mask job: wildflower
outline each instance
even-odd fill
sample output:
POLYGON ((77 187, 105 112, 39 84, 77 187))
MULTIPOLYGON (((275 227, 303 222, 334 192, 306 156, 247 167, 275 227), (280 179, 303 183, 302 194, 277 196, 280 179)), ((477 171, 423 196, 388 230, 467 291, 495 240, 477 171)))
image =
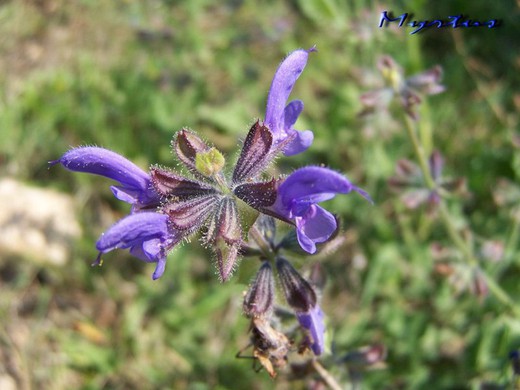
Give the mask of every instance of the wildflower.
POLYGON ((101 263, 101 255, 115 249, 130 249, 130 253, 143 261, 156 263, 156 268, 152 277, 155 280, 162 276, 165 269, 167 253, 173 246, 179 242, 182 236, 176 234, 174 230, 168 226, 168 219, 166 215, 153 212, 142 212, 132 214, 118 221, 104 233, 101 235, 96 244, 99 254, 94 265, 101 263))
POLYGON ((343 176, 326 168, 310 167, 300 169, 285 179, 262 180, 261 174, 279 153, 293 154, 308 147, 309 134, 296 132, 292 127, 303 107, 301 102, 295 101, 285 104, 293 85, 305 66, 311 49, 294 51, 282 62, 274 77, 268 99, 265 122, 256 121, 249 130, 231 177, 224 175, 225 158, 217 149, 207 144, 196 133, 184 128, 176 134, 172 143, 173 152, 188 171, 188 176, 157 166, 152 166, 148 174, 120 155, 102 148, 88 147, 72 149, 52 164, 60 163, 69 170, 101 175, 118 181, 121 185, 112 187, 113 194, 119 199, 132 204, 132 214, 118 222, 99 239, 97 245, 100 255, 116 248, 130 248, 131 253, 144 260, 158 263, 154 278, 159 277, 164 269, 166 255, 175 245, 198 231, 203 231, 202 243, 213 250, 220 279, 226 282, 235 269, 250 228, 260 212, 270 215, 296 226, 298 241, 306 252, 315 253, 317 244, 326 241, 338 227, 333 215, 315 204, 333 197, 338 193, 349 193, 353 189, 369 199, 366 193, 353 185, 343 176), (143 230, 141 224, 150 226, 150 231, 143 230), (145 213, 142 217, 131 217, 137 213, 145 213))
POLYGON ((404 108, 406 112, 412 119, 417 120, 419 115, 415 112, 415 107, 422 102, 421 95, 433 95, 441 93, 445 90, 444 86, 439 83, 442 76, 442 69, 439 65, 405 79, 402 68, 389 56, 383 56, 378 62, 378 67, 387 85, 386 87, 365 93, 360 98, 363 108, 361 115, 367 114, 379 109, 382 110, 386 109, 394 98, 399 100, 400 105, 404 108))
POLYGON ((433 189, 428 188, 420 168, 414 163, 408 160, 401 160, 397 163, 395 176, 389 179, 388 183, 391 189, 401 194, 401 199, 407 208, 414 209, 425 203, 431 211, 439 204, 441 197, 445 194, 452 192, 454 193, 465 194, 465 182, 463 178, 451 179, 443 178, 442 173, 444 162, 442 156, 438 151, 434 151, 430 157, 429 162, 429 166, 430 174, 435 185, 433 189))
POLYGON ((321 167, 309 166, 297 170, 280 183, 277 190, 276 202, 266 210, 262 210, 280 219, 291 222, 296 226, 297 238, 302 249, 311 254, 316 252, 316 244, 327 241, 337 229, 337 223, 335 217, 328 211, 317 205, 317 203, 334 198, 335 194, 347 194, 354 190, 370 201, 370 197, 366 192, 355 186, 344 176, 332 170, 321 167))
POLYGON ((298 154, 306 150, 313 143, 313 134, 311 130, 301 131, 294 130, 293 126, 304 107, 303 101, 297 100, 293 100, 286 105, 289 96, 296 81, 303 71, 306 65, 309 53, 316 51, 315 46, 307 50, 296 50, 289 54, 280 65, 275 74, 268 95, 265 119, 264 123, 272 132, 275 144, 286 141, 283 151, 286 156, 298 154))

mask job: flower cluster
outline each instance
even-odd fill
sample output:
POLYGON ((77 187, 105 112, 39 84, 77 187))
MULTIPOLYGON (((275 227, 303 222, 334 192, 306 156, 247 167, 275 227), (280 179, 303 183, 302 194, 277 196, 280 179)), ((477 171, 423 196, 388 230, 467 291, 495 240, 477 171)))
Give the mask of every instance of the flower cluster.
POLYGON ((384 110, 389 106, 393 99, 397 99, 399 103, 410 117, 415 120, 419 119, 415 107, 422 102, 421 95, 434 95, 442 92, 446 89, 440 82, 442 75, 442 68, 437 66, 408 78, 404 78, 404 73, 401 67, 389 56, 383 56, 378 62, 378 67, 385 81, 386 87, 364 93, 360 98, 363 108, 360 115, 368 114, 378 110, 384 110))
POLYGON ((424 204, 427 205, 428 210, 434 210, 439 203, 442 196, 449 194, 465 195, 467 192, 464 178, 445 178, 442 173, 444 166, 444 160, 439 151, 434 151, 428 160, 428 168, 435 187, 432 189, 428 188, 426 181, 419 166, 411 161, 403 159, 398 161, 395 175, 388 180, 389 187, 395 192, 400 194, 401 199, 406 207, 410 209, 415 209, 424 204))
MULTIPOLYGON (((168 253, 182 241, 200 231, 202 243, 213 251, 220 279, 224 281, 228 280, 242 255, 247 251, 250 232, 259 215, 271 216, 295 227, 297 242, 304 251, 311 254, 317 252, 317 245, 328 240, 338 228, 336 217, 317 204, 340 194, 348 194, 354 190, 370 201, 368 194, 351 183, 346 177, 328 168, 313 166, 301 168, 286 177, 268 178, 264 176, 266 169, 281 152, 287 156, 305 151, 313 141, 312 130, 298 131, 293 127, 304 105, 298 99, 287 103, 294 84, 306 65, 310 53, 316 50, 312 48, 308 50, 297 50, 288 55, 276 72, 268 95, 265 119, 254 122, 245 138, 237 162, 231 170, 225 170, 226 160, 221 152, 188 129, 182 129, 174 137, 172 144, 173 153, 185 169, 186 174, 156 165, 144 171, 120 155, 101 147, 81 147, 70 150, 50 164, 59 164, 72 171, 101 175, 120 183, 111 187, 114 197, 132 205, 131 212, 103 233, 95 245, 99 253, 96 263, 100 263, 102 255, 115 249, 129 249, 131 254, 144 261, 156 264, 153 279, 159 278, 164 273, 168 253)), ((262 266, 246 298, 245 311, 253 320, 257 357, 270 373, 274 372, 271 365, 280 366, 290 345, 286 337, 271 327, 269 314, 272 310, 274 293, 271 266, 264 256, 262 266)), ((286 298, 301 326, 306 332, 306 344, 317 356, 323 352, 323 313, 319 307, 313 287, 301 277, 286 259, 277 256, 269 258, 275 263, 286 298)))

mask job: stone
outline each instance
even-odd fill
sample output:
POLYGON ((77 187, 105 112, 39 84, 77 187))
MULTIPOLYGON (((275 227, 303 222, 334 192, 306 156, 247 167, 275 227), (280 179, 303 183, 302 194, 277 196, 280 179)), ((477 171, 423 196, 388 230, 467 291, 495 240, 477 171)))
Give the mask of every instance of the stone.
POLYGON ((55 265, 64 265, 71 256, 71 248, 75 241, 81 234, 81 229, 72 197, 52 189, 40 188, 30 186, 10 178, 2 178, 0 182, 0 202, 3 206, 0 210, 0 254, 6 254, 24 257, 42 263, 49 263, 55 265))

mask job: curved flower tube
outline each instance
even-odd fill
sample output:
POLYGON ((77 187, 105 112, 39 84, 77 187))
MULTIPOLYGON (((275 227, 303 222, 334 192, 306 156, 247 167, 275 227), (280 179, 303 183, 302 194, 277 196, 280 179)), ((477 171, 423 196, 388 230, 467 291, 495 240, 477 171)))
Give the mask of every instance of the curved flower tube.
POLYGON ((125 202, 132 204, 132 213, 144 209, 151 209, 157 207, 160 202, 159 196, 152 187, 150 175, 122 156, 112 151, 98 147, 80 147, 69 150, 60 159, 50 162, 51 166, 59 163, 69 170, 76 172, 82 172, 94 174, 106 177, 114 180, 120 183, 120 186, 111 186, 111 190, 116 198, 125 202))
POLYGON ((129 248, 132 254, 144 261, 157 263, 156 268, 152 276, 154 280, 159 278, 164 272, 168 250, 180 240, 183 236, 176 236, 174 231, 168 227, 168 215, 152 212, 142 212, 130 215, 118 221, 98 238, 96 247, 100 253, 95 264, 99 264, 101 259, 101 255, 116 249, 125 249, 129 248))
POLYGON ((274 76, 268 95, 265 119, 265 123, 273 133, 275 145, 282 142, 287 142, 283 149, 285 155, 289 156, 303 152, 312 144, 314 135, 311 130, 301 131, 297 131, 293 127, 304 106, 303 102, 299 100, 290 101, 287 105, 287 101, 295 83, 305 68, 308 58, 309 53, 316 51, 315 46, 307 50, 300 49, 292 52, 281 63, 274 76))

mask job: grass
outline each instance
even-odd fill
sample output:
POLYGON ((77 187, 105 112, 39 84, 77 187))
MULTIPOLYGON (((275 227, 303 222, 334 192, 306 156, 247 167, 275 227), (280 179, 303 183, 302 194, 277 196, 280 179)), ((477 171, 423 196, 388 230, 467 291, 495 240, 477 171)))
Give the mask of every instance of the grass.
MULTIPOLYGON (((368 344, 383 343, 388 351, 385 368, 363 372, 362 388, 513 388, 513 375, 508 353, 520 347, 520 322, 493 293, 481 298, 438 273, 430 245, 453 246, 441 223, 421 209, 408 211, 386 185, 399 159, 414 159, 414 151, 398 115, 359 118, 359 96, 378 83, 377 59, 385 53, 394 57, 409 75, 442 64, 447 92, 429 98, 421 108, 420 130, 427 150, 439 149, 446 160, 446 176, 465 176, 471 196, 448 200, 450 214, 477 252, 488 239, 504 242, 507 249, 500 263, 479 259, 479 265, 514 301, 518 301, 520 268, 513 210, 519 198, 508 204, 497 204, 494 196, 499 180, 519 181, 518 149, 513 142, 518 124, 518 57, 514 16, 518 6, 509 1, 490 8, 486 2, 433 4, 417 1, 407 10, 395 3, 385 8, 374 2, 325 0, 278 2, 229 1, 219 6, 206 0, 182 1, 118 2, 48 0, 4 3, 0 6, 0 66, 0 174, 71 194, 78 201, 84 233, 66 267, 44 267, 28 258, 1 255, 0 356, 4 369, 23 388, 173 388, 177 389, 304 388, 304 382, 282 375, 273 382, 265 372, 256 373, 248 360, 234 358, 237 351, 247 345, 248 321, 242 316, 241 297, 257 266, 246 259, 230 283, 219 285, 210 256, 195 240, 171 253, 165 275, 159 281, 151 282, 152 269, 121 250, 106 256, 105 267, 91 268, 88 263, 96 256, 94 242, 100 233, 129 210, 112 198, 107 181, 46 166, 71 146, 95 144, 117 151, 143 167, 153 163, 174 166, 168 144, 175 132, 186 125, 232 156, 253 119, 263 117, 265 100, 274 71, 285 54, 296 48, 318 46, 291 95, 307 105, 297 127, 313 129, 316 141, 306 154, 279 160, 277 169, 283 173, 305 164, 323 164, 341 171, 373 196, 374 207, 355 196, 337 197, 325 206, 340 216, 347 239, 343 249, 320 260, 329 278, 322 298, 335 351, 339 356, 368 344), (502 18, 504 24, 498 29, 440 29, 409 36, 407 29, 378 29, 379 15, 385 9, 414 12, 417 18, 445 17, 462 12, 476 19, 502 18)), ((327 364, 329 371, 346 384, 350 381, 345 365, 327 364)), ((309 269, 312 258, 296 261, 300 269, 309 269)), ((469 271, 454 253, 450 260, 463 267, 465 277, 469 271)))

